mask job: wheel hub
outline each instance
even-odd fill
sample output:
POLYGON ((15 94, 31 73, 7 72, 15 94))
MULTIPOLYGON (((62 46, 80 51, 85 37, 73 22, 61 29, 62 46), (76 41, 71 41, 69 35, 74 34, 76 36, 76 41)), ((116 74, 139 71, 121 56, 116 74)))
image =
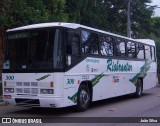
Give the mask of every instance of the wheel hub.
POLYGON ((87 104, 87 103, 89 99, 88 93, 84 90, 82 90, 80 94, 80 101, 83 105, 87 104))

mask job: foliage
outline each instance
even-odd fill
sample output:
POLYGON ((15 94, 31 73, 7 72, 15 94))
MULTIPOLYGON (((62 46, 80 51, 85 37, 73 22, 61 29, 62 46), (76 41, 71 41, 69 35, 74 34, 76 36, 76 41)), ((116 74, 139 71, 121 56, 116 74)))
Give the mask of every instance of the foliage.
POLYGON ((96 1, 94 0, 66 0, 66 10, 69 16, 69 22, 74 22, 89 26, 96 28, 103 29, 107 29, 108 24, 107 19, 107 11, 105 6, 103 2, 103 0, 96 1))
POLYGON ((149 38, 153 39, 156 43, 156 47, 158 47, 156 49, 157 53, 158 67, 160 72, 160 29, 159 31, 160 27, 160 17, 154 17, 150 20, 151 24, 151 30, 149 34, 148 32, 149 36, 148 34, 149 38))
POLYGON ((154 8, 152 7, 146 6, 148 5, 146 4, 151 2, 151 0, 133 0, 131 6, 132 6, 131 10, 131 14, 132 26, 133 33, 132 37, 135 38, 146 38, 146 37, 148 33, 148 31, 152 30, 150 29, 152 28, 148 26, 152 25, 150 23, 152 22, 150 22, 152 17, 154 8))
MULTIPOLYGON (((126 35, 127 27, 127 8, 128 0, 122 0, 124 1, 116 0, 33 0, 0 0, 0 11, 3 13, 0 13, 0 25, 6 28, 10 28, 30 24, 44 22, 53 22, 57 21, 72 22, 78 23, 97 28, 116 33, 126 35)), ((131 13, 133 37, 139 37, 144 36, 147 27, 148 30, 150 24, 150 20, 153 13, 153 8, 145 6, 147 2, 148 3, 152 0, 131 0, 131 13)))
POLYGON ((68 14, 64 13, 65 7, 65 0, 60 0, 62 1, 56 0, 4 0, 0 1, 0 11, 1 9, 0 19, 1 23, 0 26, 2 26, 6 28, 9 28, 21 26, 31 24, 45 22, 53 21, 51 22, 58 21, 67 21, 67 15, 68 14))
POLYGON ((66 11, 65 13, 65 8, 66 0, 42 0, 44 5, 45 5, 45 6, 49 13, 49 17, 48 21, 54 22, 57 21, 57 22, 60 21, 65 21, 66 22, 68 18, 66 11))
MULTIPOLYGON (((111 32, 118 33, 125 36, 127 35, 127 14, 128 0, 122 0, 124 1, 116 0, 105 0, 105 4, 107 9, 108 15, 108 20, 109 26, 108 28, 111 32)), ((147 3, 150 3, 151 0, 131 0, 131 11, 130 15, 131 17, 131 21, 132 37, 134 38, 141 37, 141 33, 145 33, 143 32, 147 30, 145 30, 142 32, 143 29, 146 29, 146 26, 148 26, 150 22, 149 22, 151 18, 153 12, 153 8, 149 7, 146 6, 147 3)))

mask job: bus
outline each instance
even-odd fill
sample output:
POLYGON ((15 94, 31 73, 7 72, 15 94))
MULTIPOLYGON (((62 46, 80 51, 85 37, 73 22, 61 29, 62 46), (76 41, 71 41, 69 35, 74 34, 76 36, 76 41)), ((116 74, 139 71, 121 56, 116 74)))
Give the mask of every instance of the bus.
POLYGON ((141 96, 143 91, 156 86, 157 74, 157 67, 156 50, 154 41, 149 39, 138 39, 138 40, 129 38, 119 35, 78 24, 72 23, 53 22, 49 23, 45 23, 35 24, 6 30, 5 54, 2 77, 3 93, 3 99, 6 103, 19 106, 32 107, 37 107, 58 108, 70 106, 75 106, 76 110, 81 111, 85 111, 93 101, 96 101, 128 94, 134 94, 136 98, 141 96))

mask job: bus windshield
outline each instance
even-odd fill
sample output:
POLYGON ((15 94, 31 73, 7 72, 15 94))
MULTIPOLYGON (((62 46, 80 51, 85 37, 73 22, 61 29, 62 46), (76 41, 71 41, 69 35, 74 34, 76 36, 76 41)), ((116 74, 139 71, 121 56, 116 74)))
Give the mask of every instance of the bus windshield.
POLYGON ((55 28, 56 29, 48 29, 30 30, 18 32, 9 32, 7 35, 7 43, 6 48, 5 61, 3 67, 3 69, 37 69, 56 68, 62 68, 62 48, 61 50, 62 46, 61 32, 60 30, 55 28))

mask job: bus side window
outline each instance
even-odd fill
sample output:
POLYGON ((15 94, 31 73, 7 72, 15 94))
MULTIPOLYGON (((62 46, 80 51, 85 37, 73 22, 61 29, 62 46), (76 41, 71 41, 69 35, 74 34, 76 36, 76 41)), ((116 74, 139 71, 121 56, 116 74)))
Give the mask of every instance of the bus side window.
POLYGON ((130 58, 136 58, 136 51, 135 53, 136 49, 135 51, 136 46, 135 48, 135 43, 130 41, 128 41, 127 44, 127 50, 126 48, 127 52, 127 57, 130 58))
POLYGON ((151 50, 150 46, 146 45, 145 46, 145 59, 151 59, 151 51, 150 48, 151 50))
POLYGON ((98 34, 93 33, 93 32, 82 30, 81 33, 82 49, 82 52, 88 54, 98 54, 98 34))
POLYGON ((125 48, 125 42, 124 41, 120 39, 116 39, 115 46, 115 52, 116 56, 121 57, 125 57, 126 53, 125 48))
POLYGON ((72 55, 70 54, 75 55, 79 55, 80 53, 79 54, 80 40, 79 33, 77 33, 73 30, 69 30, 68 34, 68 38, 66 50, 66 53, 72 55))
POLYGON ((80 45, 79 47, 80 43, 80 39, 79 34, 75 33, 74 34, 72 41, 72 54, 75 55, 79 55, 79 49, 80 45))
POLYGON ((102 36, 104 35, 100 36, 100 48, 101 52, 100 50, 101 54, 102 55, 109 56, 113 56, 113 38, 109 36, 102 36))
POLYGON ((151 57, 154 62, 155 60, 155 48, 153 47, 151 47, 151 53, 152 53, 151 57))
POLYGON ((136 46, 137 56, 138 59, 144 59, 144 45, 140 43, 139 42, 136 46))

